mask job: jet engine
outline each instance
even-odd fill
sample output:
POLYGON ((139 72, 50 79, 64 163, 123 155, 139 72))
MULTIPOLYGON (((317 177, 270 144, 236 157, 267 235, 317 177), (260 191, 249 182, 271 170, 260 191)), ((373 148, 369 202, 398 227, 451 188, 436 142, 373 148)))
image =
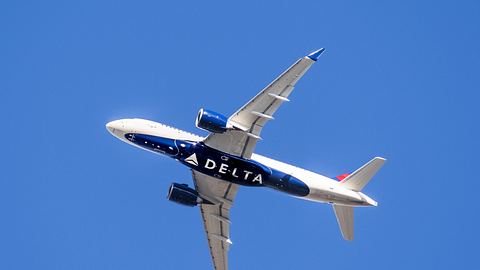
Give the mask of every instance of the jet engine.
POLYGON ((229 125, 228 120, 225 116, 210 110, 207 110, 202 108, 199 112, 196 119, 196 123, 195 123, 197 127, 214 133, 223 133, 232 127, 229 125))
POLYGON ((172 183, 169 189, 169 191, 167 197, 168 200, 184 205, 193 207, 200 203, 207 203, 211 204, 209 201, 202 199, 199 195, 197 191, 191 188, 186 184, 172 183))

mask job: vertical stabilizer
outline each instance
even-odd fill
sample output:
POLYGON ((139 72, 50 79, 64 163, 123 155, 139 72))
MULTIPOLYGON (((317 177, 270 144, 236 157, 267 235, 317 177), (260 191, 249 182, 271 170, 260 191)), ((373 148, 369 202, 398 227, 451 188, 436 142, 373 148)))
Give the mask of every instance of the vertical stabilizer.
POLYGON ((345 240, 353 240, 354 236, 354 210, 352 206, 334 205, 333 206, 333 207, 342 235, 345 240))
POLYGON ((341 181, 342 185, 347 188, 354 191, 361 191, 364 187, 383 165, 386 159, 379 157, 375 157, 369 162, 341 181))

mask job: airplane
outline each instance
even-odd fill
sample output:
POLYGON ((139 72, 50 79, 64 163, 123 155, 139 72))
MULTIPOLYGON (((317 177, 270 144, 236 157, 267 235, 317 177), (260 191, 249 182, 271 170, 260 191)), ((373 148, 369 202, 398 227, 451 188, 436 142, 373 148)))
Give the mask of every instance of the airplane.
POLYGON ((228 251, 232 242, 230 238, 230 209, 240 186, 259 187, 268 187, 298 198, 332 205, 343 239, 354 240, 354 207, 363 206, 377 206, 377 202, 361 192, 365 186, 385 162, 384 158, 376 157, 352 173, 340 175, 334 179, 260 155, 253 153, 257 142, 261 139, 260 135, 263 127, 270 120, 274 119, 273 115, 282 104, 289 101, 288 98, 298 81, 319 58, 324 51, 323 47, 298 60, 277 78, 237 111, 229 117, 208 109, 200 109, 196 117, 196 127, 210 132, 205 138, 164 124, 142 119, 122 119, 107 123, 106 127, 112 135, 129 144, 151 152, 171 157, 191 169, 194 187, 179 183, 172 183, 167 194, 168 200, 187 206, 199 206, 204 224, 214 268, 220 270, 228 270, 228 251))

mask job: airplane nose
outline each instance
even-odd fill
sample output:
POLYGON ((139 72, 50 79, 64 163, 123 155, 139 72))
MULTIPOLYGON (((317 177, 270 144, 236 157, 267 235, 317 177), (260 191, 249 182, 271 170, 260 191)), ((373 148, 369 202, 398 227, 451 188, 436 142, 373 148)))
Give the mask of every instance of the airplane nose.
POLYGON ((114 134, 115 129, 113 125, 113 120, 112 122, 109 122, 106 124, 106 128, 110 133, 114 134))
POLYGON ((106 129, 114 136, 116 131, 121 129, 121 126, 122 124, 120 120, 117 120, 109 122, 106 125, 106 129))
POLYGON ((106 129, 111 133, 113 133, 113 129, 114 129, 111 123, 112 122, 110 122, 106 124, 106 129))

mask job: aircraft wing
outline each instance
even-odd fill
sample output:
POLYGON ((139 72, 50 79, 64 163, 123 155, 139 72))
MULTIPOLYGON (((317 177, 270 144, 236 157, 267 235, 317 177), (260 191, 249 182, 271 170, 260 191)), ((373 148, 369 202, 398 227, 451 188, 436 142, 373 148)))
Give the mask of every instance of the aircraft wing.
POLYGON ((230 208, 233 204, 233 200, 238 190, 238 185, 217 179, 207 175, 192 170, 195 185, 197 192, 206 199, 207 199, 215 204, 200 204, 200 208, 213 263, 216 270, 228 270, 228 252, 229 248, 232 243, 230 239, 230 208))
POLYGON ((287 101, 289 96, 297 82, 325 50, 322 48, 300 59, 296 62, 276 79, 236 112, 229 117, 228 121, 235 128, 222 133, 211 133, 204 141, 206 145, 221 151, 246 158, 250 158, 252 154, 257 141, 261 139, 260 134, 263 127, 268 121, 273 119, 273 115, 282 104, 287 101))

